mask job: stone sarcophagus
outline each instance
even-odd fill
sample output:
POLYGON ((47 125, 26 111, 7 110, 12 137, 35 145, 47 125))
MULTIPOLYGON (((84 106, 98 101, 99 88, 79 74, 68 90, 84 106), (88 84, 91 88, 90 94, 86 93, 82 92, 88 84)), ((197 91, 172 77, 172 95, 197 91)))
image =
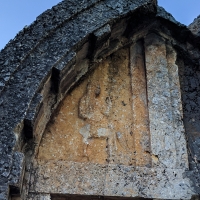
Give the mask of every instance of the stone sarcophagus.
POLYGON ((195 35, 186 27, 176 22, 172 16, 161 8, 157 6, 156 1, 148 0, 137 1, 133 0, 125 1, 121 0, 83 1, 80 5, 76 5, 66 0, 40 16, 32 26, 22 32, 1 52, 0 63, 6 68, 2 70, 2 77, 10 75, 2 85, 0 99, 2 124, 1 128, 0 151, 0 199, 58 200, 71 199, 183 199, 199 198, 200 190, 200 166, 199 141, 200 135, 199 120, 199 99, 200 89, 199 85, 200 75, 199 65, 200 61, 199 36, 195 35), (15 45, 20 52, 26 52, 19 55, 13 51, 13 58, 5 62, 5 56, 15 45), (31 37, 28 50, 22 39, 31 37), (52 22, 52 27, 44 25, 47 20, 52 22), (37 36, 33 34, 38 31, 37 36), (35 40, 37 44, 31 42, 35 40))

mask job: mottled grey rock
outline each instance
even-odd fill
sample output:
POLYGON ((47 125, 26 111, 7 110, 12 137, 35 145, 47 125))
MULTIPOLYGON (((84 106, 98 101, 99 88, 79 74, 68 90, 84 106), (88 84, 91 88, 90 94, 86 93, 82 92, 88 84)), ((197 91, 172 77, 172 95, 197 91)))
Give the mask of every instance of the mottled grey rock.
POLYGON ((180 88, 178 72, 178 66, 175 64, 176 60, 176 55, 175 51, 171 48, 169 52, 167 53, 166 41, 162 38, 157 35, 152 33, 148 35, 145 39, 146 70, 147 82, 148 101, 149 111, 150 124, 151 140, 151 148, 152 154, 156 156, 158 159, 153 160, 153 166, 157 166, 165 168, 188 168, 188 161, 185 137, 184 134, 184 129, 182 119, 181 93, 180 88))
POLYGON ((0 185, 0 199, 3 200, 7 200, 9 195, 9 190, 7 185, 0 185))
POLYGON ((169 169, 155 168, 137 167, 111 164, 109 165, 103 165, 88 163, 81 163, 61 161, 49 161, 47 162, 41 162, 36 164, 32 176, 31 193, 43 193, 66 194, 81 194, 107 196, 136 197, 138 196, 148 198, 175 199, 189 199, 193 193, 190 187, 189 179, 183 176, 184 169, 169 169), (59 171, 55 170, 59 168, 59 171))

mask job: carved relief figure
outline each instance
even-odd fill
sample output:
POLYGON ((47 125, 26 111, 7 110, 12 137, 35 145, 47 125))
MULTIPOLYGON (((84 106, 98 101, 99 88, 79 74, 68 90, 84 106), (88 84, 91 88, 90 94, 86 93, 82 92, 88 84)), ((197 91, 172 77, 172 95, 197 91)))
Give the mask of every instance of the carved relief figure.
POLYGON ((67 97, 60 109, 59 114, 54 118, 55 124, 51 124, 43 138, 41 146, 39 150, 38 159, 61 159, 84 162, 105 163, 114 163, 130 165, 135 165, 134 137, 133 130, 132 95, 129 62, 129 50, 125 49, 116 53, 101 63, 91 75, 67 97), (42 146, 50 142, 52 153, 48 153, 44 147, 42 146), (61 143, 60 154, 57 150, 56 143, 61 143), (62 134, 68 139, 63 141, 62 134), (73 100, 69 97, 73 95, 73 100), (55 158, 51 155, 56 154, 55 158), (51 137, 51 141, 47 139, 51 137), (64 149, 65 153, 62 153, 64 149))

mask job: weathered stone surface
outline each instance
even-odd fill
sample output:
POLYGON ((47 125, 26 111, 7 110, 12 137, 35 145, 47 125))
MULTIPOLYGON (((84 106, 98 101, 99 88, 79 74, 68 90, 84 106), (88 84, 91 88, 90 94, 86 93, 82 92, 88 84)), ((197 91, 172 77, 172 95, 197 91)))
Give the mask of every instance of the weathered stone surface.
POLYGON ((79 162, 90 162, 103 164, 108 163, 115 163, 131 165, 135 165, 134 144, 134 139, 132 126, 133 122, 132 112, 131 89, 129 70, 129 51, 127 49, 120 51, 101 63, 90 77, 69 95, 66 98, 63 102, 59 110, 59 114, 53 119, 53 122, 46 131, 42 140, 39 150, 38 159, 48 160, 51 159, 58 160, 60 159, 79 162))
MULTIPOLYGON (((6 80, 2 76, 2 80, 8 81, 11 75, 20 65, 20 61, 26 59, 27 55, 30 54, 33 49, 38 47, 36 46, 41 43, 46 37, 54 31, 65 22, 69 21, 76 15, 84 11, 88 8, 95 5, 101 0, 93 0, 89 1, 85 0, 80 3, 81 4, 76 4, 72 1, 64 1, 51 9, 44 12, 44 13, 37 17, 36 21, 30 26, 25 28, 17 34, 14 40, 11 40, 7 45, 5 49, 3 49, 0 59, 2 61, 1 66, 7 66, 2 70, 3 74, 0 74, 9 78, 6 80)), ((1 87, 3 90, 4 81, 1 87)))
POLYGON ((167 60, 167 55, 165 42, 162 38, 155 34, 149 34, 145 39, 146 71, 147 69, 147 83, 149 114, 150 121, 151 143, 151 149, 154 159, 152 159, 153 163, 153 166, 157 166, 167 168, 188 168, 187 159, 187 154, 186 143, 184 137, 184 130, 182 122, 182 112, 180 90, 179 84, 173 80, 178 80, 178 69, 174 62, 175 62, 173 55, 167 60), (176 150, 176 141, 175 137, 180 139, 177 142, 182 143, 176 150), (174 106, 177 109, 174 112, 174 106), (183 148, 180 153, 179 149, 183 148))
MULTIPOLYGON (((115 19, 123 17, 142 7, 148 12, 155 13, 155 2, 150 0, 142 0, 137 2, 133 1, 124 2, 120 0, 117 4, 112 0, 98 2, 96 1, 85 1, 81 4, 76 6, 70 6, 69 12, 62 11, 68 8, 68 3, 64 2, 60 4, 61 10, 56 7, 52 10, 54 14, 50 11, 40 17, 37 22, 30 27, 24 30, 16 37, 14 41, 9 43, 6 48, 2 51, 0 57, 1 73, 0 83, 1 81, 1 91, 2 91, 0 99, 1 109, 0 115, 1 139, 0 146, 1 148, 0 155, 4 160, 0 167, 0 178, 2 182, 8 182, 5 174, 10 172, 12 163, 12 150, 17 142, 13 131, 18 124, 23 122, 27 111, 36 93, 42 88, 44 83, 50 76, 52 67, 64 58, 70 50, 77 50, 77 48, 81 46, 83 41, 88 39, 88 36, 106 24, 110 23, 115 19), (53 16, 56 12, 57 14, 55 18, 53 16), (40 20, 45 21, 44 24, 40 20), (48 27, 43 29, 43 26, 48 27), (78 7, 78 9, 72 10, 78 7)), ((69 84, 67 89, 67 85, 64 91, 68 90, 71 85, 71 82, 76 82, 80 77, 78 73, 77 75, 69 84)))
POLYGON ((80 163, 65 161, 40 161, 39 163, 35 163, 35 167, 32 174, 31 179, 31 183, 30 192, 50 193, 54 194, 58 193, 63 194, 83 194, 81 195, 88 194, 86 195, 95 194, 99 195, 103 194, 106 168, 108 168, 104 165, 95 164, 87 163, 80 163))
POLYGON ((34 172, 32 175, 31 188, 31 192, 41 193, 64 194, 80 194, 108 196, 137 197, 137 196, 149 198, 176 199, 190 199, 193 192, 191 191, 190 186, 189 179, 183 177, 184 170, 180 169, 168 169, 156 168, 136 167, 120 165, 103 165, 88 163, 83 163, 60 161, 43 161, 36 164, 34 172))
POLYGON ((142 41, 140 41, 131 46, 130 51, 130 70, 131 74, 132 96, 132 101, 133 107, 132 105, 133 115, 133 131, 135 143, 136 158, 136 166, 147 166, 151 167, 151 149, 149 119, 149 115, 147 99, 147 85, 146 74, 145 63, 144 50, 144 46, 142 41))
POLYGON ((188 167, 188 162, 182 118, 182 108, 180 98, 180 87, 178 75, 178 67, 175 63, 176 59, 176 53, 170 45, 166 45, 163 38, 155 34, 150 34, 145 39, 145 45, 141 39, 129 48, 122 49, 108 57, 97 66, 94 72, 64 99, 52 121, 48 126, 42 139, 32 175, 30 192, 36 192, 43 193, 46 189, 48 193, 73 194, 88 194, 93 195, 137 197, 136 196, 149 198, 176 199, 181 198, 186 199, 190 198, 192 193, 189 180, 182 175, 188 167), (160 133, 151 128, 155 123, 160 133), (101 172, 93 180, 94 173, 101 172), (158 103, 154 99, 151 95, 155 95, 158 103), (78 180, 77 185, 73 180, 78 180), (163 105, 165 109, 158 107, 163 105), (156 67, 152 71, 151 67, 156 67), (182 192, 177 194, 177 190, 182 192))
POLYGON ((13 159, 12 168, 11 172, 9 176, 9 185, 11 186, 11 190, 13 190, 12 194, 19 194, 22 192, 20 191, 22 188, 23 179, 24 171, 24 154, 17 152, 15 152, 13 156, 13 159))
POLYGON ((36 95, 33 99, 31 103, 28 111, 27 112, 24 122, 24 131, 26 135, 27 138, 33 138, 34 128, 35 121, 37 116, 38 110, 40 109, 42 102, 43 98, 42 100, 42 95, 40 94, 36 94, 36 95))
MULTIPOLYGON (((199 37, 191 33, 187 28, 176 21, 171 15, 161 8, 156 8, 156 1, 152 0, 117 0, 94 0, 77 2, 71 1, 63 1, 57 6, 38 17, 35 23, 21 31, 14 40, 10 42, 0 54, 0 159, 0 199, 9 199, 9 193, 13 193, 13 188, 19 191, 23 173, 23 154, 18 152, 25 151, 26 159, 26 176, 24 180, 26 190, 22 196, 13 198, 50 199, 50 194, 46 195, 45 184, 47 189, 61 194, 62 186, 66 184, 66 191, 73 194, 80 190, 80 194, 97 194, 119 196, 138 196, 147 198, 182 199, 190 198, 192 194, 200 194, 199 137, 199 108, 198 104, 199 88, 199 66, 200 62, 199 37), (66 94, 69 96, 63 102, 60 108, 64 112, 55 116, 55 124, 49 124, 47 129, 52 131, 43 133, 52 113, 66 94), (190 171, 184 172, 188 167, 186 147, 182 118, 183 117, 188 143, 190 171), (76 183, 69 174, 57 174, 60 165, 63 173, 70 168, 69 173, 76 173, 81 179, 76 183), (31 193, 26 197, 29 186, 29 177, 32 165, 32 159, 36 157, 32 178, 31 193), (90 75, 77 88, 69 92, 86 74, 90 75), (43 176, 47 169, 54 171, 52 177, 43 176), (71 181, 69 186, 62 180, 62 176, 71 181), (117 53, 113 53, 125 46, 126 48, 117 53), (183 104, 183 115, 182 117, 181 95, 183 104), (157 32, 154 38, 150 33, 157 32), (181 90, 178 82, 181 77, 181 90), (38 195, 36 189, 43 193, 38 195), (100 179, 96 180, 96 172, 100 179), (145 38, 145 48, 142 46, 145 38), (86 172, 84 166, 89 166, 86 172), (132 48, 128 52, 129 44, 132 48), (154 128, 161 130, 155 132, 154 128), (89 193, 87 187, 89 182, 89 193), (159 34, 166 39, 161 38, 159 34), (45 147, 49 148, 50 152, 45 147)), ((196 34, 196 26, 191 26, 196 34)))
POLYGON ((5 185, 1 184, 0 187, 0 199, 3 200, 7 200, 9 195, 9 192, 8 187, 5 183, 5 185))
POLYGON ((187 150, 185 133, 185 129, 183 125, 183 112, 181 96, 181 91, 179 75, 179 71, 178 66, 176 63, 177 58, 177 54, 170 44, 168 44, 167 46, 166 44, 167 62, 168 72, 170 88, 171 101, 172 113, 174 132, 174 137, 176 149, 176 168, 184 168, 188 169, 189 166, 188 161, 188 155, 187 150))
POLYGON ((194 19, 194 20, 188 27, 192 32, 194 34, 198 36, 200 36, 200 14, 198 17, 194 19))
POLYGON ((162 18, 171 22, 178 25, 179 26, 185 27, 186 26, 177 21, 176 20, 175 18, 162 7, 158 6, 157 8, 157 12, 156 16, 162 18))
POLYGON ((199 66, 194 65, 189 59, 189 61, 184 57, 180 57, 180 58, 177 62, 177 63, 179 67, 180 77, 180 82, 182 93, 183 114, 184 118, 183 119, 184 121, 185 131, 188 143, 189 165, 191 171, 188 172, 188 175, 191 179, 193 183, 193 187, 200 193, 199 186, 200 188, 200 174, 199 176, 200 168, 199 162, 200 158, 200 129, 199 122, 200 124, 199 109, 200 109, 199 104, 199 96, 200 88, 199 84, 200 78, 200 73, 199 66))
POLYGON ((37 194, 33 193, 30 193, 27 199, 28 200, 51 200, 51 198, 50 194, 41 194, 35 193, 37 194))
POLYGON ((183 177, 184 170, 180 169, 169 169, 169 168, 165 170, 161 168, 156 168, 136 167, 136 168, 129 166, 130 167, 117 165, 118 166, 110 165, 107 174, 105 189, 105 195, 118 196, 138 196, 147 198, 170 199, 190 199, 193 192, 190 188, 190 184, 189 179, 183 177), (174 191, 179 191, 178 193, 174 191))

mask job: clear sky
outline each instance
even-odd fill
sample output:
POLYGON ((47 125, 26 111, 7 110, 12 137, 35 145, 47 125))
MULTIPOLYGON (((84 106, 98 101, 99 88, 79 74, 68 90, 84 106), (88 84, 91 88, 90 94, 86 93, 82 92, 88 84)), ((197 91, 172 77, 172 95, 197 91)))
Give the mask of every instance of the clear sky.
MULTIPOLYGON (((62 0, 9 0, 3 1, 5 0, 0 0, 0 51, 9 41, 9 40, 14 38, 15 36, 24 26, 29 25, 34 21, 37 16, 47 9, 48 9, 60 2, 62 0)), ((158 4, 162 6, 176 18, 176 20, 188 26, 193 20, 196 17, 200 14, 200 0, 158 0, 158 4)))

